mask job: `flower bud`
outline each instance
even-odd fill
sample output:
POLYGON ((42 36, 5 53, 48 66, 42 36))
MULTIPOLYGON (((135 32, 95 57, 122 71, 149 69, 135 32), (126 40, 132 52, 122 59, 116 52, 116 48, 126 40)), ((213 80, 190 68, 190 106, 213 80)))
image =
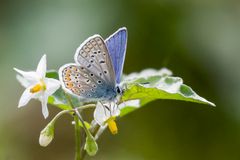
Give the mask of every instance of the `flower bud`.
POLYGON ((88 135, 86 138, 86 142, 84 148, 87 152, 89 156, 93 156, 97 153, 98 149, 98 146, 95 140, 92 136, 93 135, 88 135))
POLYGON ((39 139, 39 144, 43 147, 45 147, 49 145, 53 139, 54 137, 54 122, 51 122, 41 131, 39 139))

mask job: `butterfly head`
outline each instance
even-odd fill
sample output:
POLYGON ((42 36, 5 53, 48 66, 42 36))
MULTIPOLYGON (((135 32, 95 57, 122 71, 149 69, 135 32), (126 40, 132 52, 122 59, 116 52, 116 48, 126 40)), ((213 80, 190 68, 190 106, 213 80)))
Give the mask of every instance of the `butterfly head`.
POLYGON ((116 86, 116 91, 117 95, 118 95, 122 96, 124 91, 120 86, 116 86))

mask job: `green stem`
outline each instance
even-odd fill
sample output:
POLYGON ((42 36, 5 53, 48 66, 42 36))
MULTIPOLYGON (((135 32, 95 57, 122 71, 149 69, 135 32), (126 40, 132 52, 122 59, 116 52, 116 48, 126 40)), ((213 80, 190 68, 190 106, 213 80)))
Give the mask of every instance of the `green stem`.
POLYGON ((81 160, 81 150, 80 145, 81 147, 81 141, 80 128, 78 116, 75 115, 74 117, 75 125, 75 160, 81 160))
POLYGON ((68 111, 70 112, 74 111, 75 113, 74 117, 75 125, 75 160, 83 160, 85 156, 85 150, 80 148, 82 147, 80 146, 84 146, 84 144, 81 145, 81 142, 83 143, 84 142, 83 140, 81 141, 81 135, 80 130, 81 130, 79 122, 79 119, 82 124, 84 130, 87 135, 91 134, 90 133, 86 127, 84 122, 78 110, 79 109, 84 109, 93 107, 97 106, 94 104, 90 104, 75 108, 70 97, 66 92, 65 95, 70 105, 73 109, 68 111))

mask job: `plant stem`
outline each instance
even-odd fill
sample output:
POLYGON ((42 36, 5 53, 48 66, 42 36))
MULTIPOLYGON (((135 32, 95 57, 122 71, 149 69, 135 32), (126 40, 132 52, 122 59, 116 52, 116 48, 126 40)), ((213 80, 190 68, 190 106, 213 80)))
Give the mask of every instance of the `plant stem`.
MULTIPOLYGON (((75 160, 82 160, 81 155, 81 136, 80 132, 81 128, 80 128, 78 115, 75 114, 74 116, 75 126, 75 160)), ((65 95, 69 103, 73 110, 74 110, 75 106, 73 104, 69 95, 65 92, 65 95)))
MULTIPOLYGON (((66 92, 65 95, 69 103, 72 108, 72 110, 69 110, 63 113, 60 113, 60 115, 64 114, 65 113, 75 112, 74 116, 75 126, 75 160, 83 160, 86 154, 86 151, 84 149, 84 144, 81 145, 81 142, 84 143, 85 143, 84 140, 81 141, 81 132, 80 134, 81 128, 79 123, 79 119, 82 124, 82 126, 85 132, 86 136, 90 136, 91 134, 87 128, 78 110, 79 109, 84 109, 96 107, 96 104, 88 104, 83 106, 77 107, 74 106, 70 97, 66 92)), ((58 116, 57 117, 58 119, 58 116)))
POLYGON ((80 129, 79 120, 77 115, 74 116, 75 126, 75 160, 81 160, 81 152, 80 154, 81 148, 80 149, 81 144, 81 140, 80 129))

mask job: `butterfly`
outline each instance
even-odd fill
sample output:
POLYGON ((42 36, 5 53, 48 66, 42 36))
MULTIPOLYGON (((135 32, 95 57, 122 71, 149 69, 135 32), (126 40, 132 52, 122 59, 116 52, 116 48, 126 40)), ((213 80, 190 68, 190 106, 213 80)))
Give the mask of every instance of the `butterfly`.
POLYGON ((121 77, 123 69, 126 51, 127 43, 127 29, 124 27, 119 29, 105 40, 99 35, 94 35, 85 40, 76 51, 74 58, 75 63, 71 63, 63 65, 59 70, 59 78, 62 85, 63 89, 69 93, 78 97, 83 100, 88 101, 111 101, 115 100, 118 95, 122 94, 122 90, 120 86, 121 77))

